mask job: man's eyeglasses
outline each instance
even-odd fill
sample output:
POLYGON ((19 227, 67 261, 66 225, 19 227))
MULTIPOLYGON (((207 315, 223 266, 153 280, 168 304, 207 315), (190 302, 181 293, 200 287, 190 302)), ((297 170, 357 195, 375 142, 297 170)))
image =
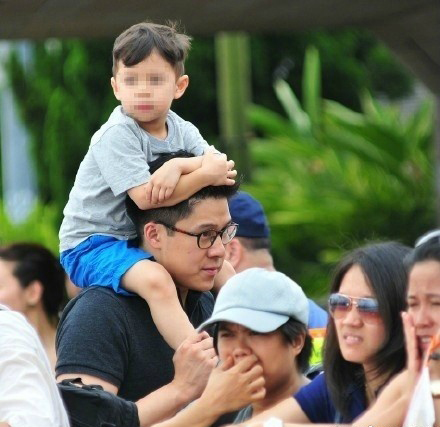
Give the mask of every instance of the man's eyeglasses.
POLYGON ((238 224, 234 223, 229 223, 226 227, 219 231, 213 230, 213 229, 204 231, 200 233, 193 233, 185 231, 160 221, 156 221, 157 224, 160 224, 173 231, 182 233, 187 235, 192 236, 197 238, 197 244, 200 249, 207 249, 211 247, 214 243, 218 236, 220 236, 221 240, 224 245, 228 244, 234 237, 238 228, 238 224))
POLYGON ((329 310, 334 319, 343 319, 352 309, 355 306, 361 318, 367 323, 378 323, 382 320, 377 299, 368 297, 352 297, 339 293, 335 293, 330 295, 328 302, 329 310))

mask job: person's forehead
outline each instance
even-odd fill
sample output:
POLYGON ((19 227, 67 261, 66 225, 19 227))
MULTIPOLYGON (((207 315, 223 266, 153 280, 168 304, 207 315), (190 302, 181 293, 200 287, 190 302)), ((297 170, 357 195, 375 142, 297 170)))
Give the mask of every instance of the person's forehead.
POLYGON ((172 65, 163 57, 156 51, 152 50, 148 55, 137 63, 133 65, 129 66, 125 65, 122 59, 117 60, 117 71, 127 73, 133 72, 132 73, 149 71, 154 72, 159 72, 174 73, 174 69, 172 65))
POLYGON ((231 220, 227 200, 226 198, 214 199, 216 198, 209 198, 194 202, 191 213, 188 217, 187 217, 177 222, 176 226, 185 224, 185 226, 193 228, 206 227, 220 228, 226 226, 231 220))

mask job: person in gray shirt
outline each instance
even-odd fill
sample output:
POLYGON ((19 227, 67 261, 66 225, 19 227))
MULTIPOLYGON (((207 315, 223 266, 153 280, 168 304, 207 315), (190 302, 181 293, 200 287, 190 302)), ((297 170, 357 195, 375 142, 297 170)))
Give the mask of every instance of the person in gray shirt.
POLYGON ((207 185, 234 185, 236 172, 233 161, 228 161, 226 156, 211 149, 194 125, 182 119, 170 110, 172 100, 182 97, 188 85, 188 76, 184 74, 184 61, 190 45, 190 38, 171 27, 149 23, 140 23, 129 28, 116 39, 113 50, 113 75, 111 82, 115 97, 122 103, 113 112, 108 120, 93 136, 89 149, 80 166, 66 207, 59 235, 60 241, 61 262, 71 281, 80 288, 95 285, 109 287, 119 294, 136 293, 147 301, 151 309, 154 322, 169 345, 175 350, 185 338, 194 333, 194 329, 180 306, 172 278, 162 266, 150 260, 151 254, 136 248, 131 242, 136 236, 135 229, 126 212, 124 203, 127 193, 140 209, 174 205, 207 185), (174 158, 152 174, 147 164, 163 153, 174 152, 184 150, 193 154, 195 158, 174 158))

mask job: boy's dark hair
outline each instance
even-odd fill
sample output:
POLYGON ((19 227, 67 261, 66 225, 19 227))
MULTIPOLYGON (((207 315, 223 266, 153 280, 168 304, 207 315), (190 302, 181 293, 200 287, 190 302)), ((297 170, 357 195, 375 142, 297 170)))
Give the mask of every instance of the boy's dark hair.
POLYGON ((57 258, 47 249, 39 244, 29 243, 16 243, 0 248, 0 260, 14 263, 12 271, 13 276, 17 279, 23 289, 27 287, 36 280, 41 283, 43 288, 42 301, 44 310, 49 318, 53 320, 57 319, 60 308, 64 298, 65 282, 65 274, 57 258))
MULTIPOLYGON (((139 243, 141 243, 143 238, 143 226, 149 222, 161 222, 173 226, 180 220, 188 217, 192 212, 195 205, 202 200, 210 198, 219 199, 224 198, 228 199, 237 193, 239 186, 238 182, 231 186, 208 186, 203 188, 187 199, 173 206, 142 210, 137 206, 128 195, 126 199, 126 209, 129 216, 136 228, 139 243)), ((165 162, 174 158, 187 158, 195 156, 182 150, 174 153, 161 154, 155 161, 149 163, 151 175, 165 163, 165 162)), ((167 231, 171 236, 175 231, 167 229, 167 231)))
POLYGON ((184 75, 184 63, 191 44, 191 37, 178 32, 174 23, 169 23, 169 25, 163 25, 147 22, 143 22, 134 25, 126 30, 115 39, 113 50, 113 64, 112 71, 115 78, 120 60, 127 67, 133 66, 146 59, 154 50, 174 68, 177 77, 184 75))

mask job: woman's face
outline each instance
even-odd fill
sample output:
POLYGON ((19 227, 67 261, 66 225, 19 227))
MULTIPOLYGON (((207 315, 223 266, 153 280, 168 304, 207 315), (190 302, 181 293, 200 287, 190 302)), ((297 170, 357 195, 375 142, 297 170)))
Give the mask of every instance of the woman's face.
POLYGON ((413 317, 420 348, 426 350, 429 346, 431 337, 435 335, 440 327, 440 262, 433 260, 429 260, 416 263, 409 273, 408 294, 408 311, 413 317))
MULTIPOLYGON (((374 320, 367 318, 360 313, 353 303, 351 309, 339 317, 334 319, 337 336, 342 355, 346 361, 362 364, 366 370, 375 369, 375 366, 370 366, 372 359, 383 345, 386 336, 385 325, 380 317, 374 320)), ((366 281, 363 273, 361 269, 358 265, 354 265, 347 271, 342 280, 338 292, 345 295, 356 298, 375 298, 375 295, 366 281)))
POLYGON ((227 356, 232 356, 235 365, 242 357, 249 355, 254 354, 263 368, 267 396, 274 390, 289 386, 294 376, 298 375, 295 366, 295 358, 302 348, 302 344, 288 343, 281 332, 279 330, 269 333, 258 333, 238 324, 226 322, 220 324, 218 335, 218 351, 220 360, 226 360, 227 356))
POLYGON ((20 284, 17 278, 13 274, 13 270, 15 267, 15 262, 5 261, 0 259, 0 303, 5 305, 13 310, 25 313, 26 307, 25 291, 20 284))

